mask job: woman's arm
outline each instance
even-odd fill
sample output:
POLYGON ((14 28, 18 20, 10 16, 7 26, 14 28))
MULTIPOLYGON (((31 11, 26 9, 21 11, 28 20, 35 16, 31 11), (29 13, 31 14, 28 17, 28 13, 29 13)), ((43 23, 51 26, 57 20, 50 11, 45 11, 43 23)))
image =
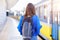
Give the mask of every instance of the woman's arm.
POLYGON ((40 23, 40 20, 37 16, 37 36, 40 32, 40 30, 42 26, 40 23))
POLYGON ((18 27, 17 26, 19 33, 20 31, 21 36, 22 34, 22 24, 23 16, 21 16, 18 27))
POLYGON ((34 15, 33 18, 33 25, 34 23, 33 27, 35 28, 35 34, 34 32, 33 36, 37 36, 40 32, 41 27, 42 27, 40 23, 40 21, 38 17, 39 16, 34 15))

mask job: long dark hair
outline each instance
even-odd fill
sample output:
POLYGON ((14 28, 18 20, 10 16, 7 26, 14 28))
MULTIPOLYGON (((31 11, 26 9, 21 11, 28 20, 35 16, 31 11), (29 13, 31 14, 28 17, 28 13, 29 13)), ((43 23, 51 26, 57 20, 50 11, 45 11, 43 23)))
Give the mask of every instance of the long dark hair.
POLYGON ((32 3, 28 3, 28 5, 27 5, 24 17, 26 18, 28 15, 31 16, 35 15, 35 8, 33 4, 32 3))

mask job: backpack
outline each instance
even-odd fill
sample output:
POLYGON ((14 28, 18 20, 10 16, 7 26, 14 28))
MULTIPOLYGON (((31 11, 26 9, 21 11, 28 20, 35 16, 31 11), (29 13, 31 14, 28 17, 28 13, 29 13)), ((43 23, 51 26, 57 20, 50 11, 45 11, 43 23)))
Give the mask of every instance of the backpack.
POLYGON ((22 25, 22 34, 23 38, 28 38, 25 40, 30 39, 31 39, 32 35, 32 31, 33 33, 32 28, 32 18, 30 17, 28 17, 24 19, 22 25))

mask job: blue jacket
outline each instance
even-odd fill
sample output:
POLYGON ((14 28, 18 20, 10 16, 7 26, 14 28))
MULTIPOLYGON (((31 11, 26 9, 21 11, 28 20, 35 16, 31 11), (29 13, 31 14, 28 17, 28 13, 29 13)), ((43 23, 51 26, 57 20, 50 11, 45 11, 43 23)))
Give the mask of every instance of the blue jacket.
MULTIPOLYGON (((40 32, 40 28, 43 26, 41 26, 39 18, 35 15, 32 17, 33 23, 33 28, 36 28, 36 31, 33 35, 33 36, 37 36, 40 32)), ((22 36, 22 27, 21 23, 22 25, 22 21, 24 17, 25 16, 21 16, 19 24, 17 28, 18 28, 18 30, 22 36)))

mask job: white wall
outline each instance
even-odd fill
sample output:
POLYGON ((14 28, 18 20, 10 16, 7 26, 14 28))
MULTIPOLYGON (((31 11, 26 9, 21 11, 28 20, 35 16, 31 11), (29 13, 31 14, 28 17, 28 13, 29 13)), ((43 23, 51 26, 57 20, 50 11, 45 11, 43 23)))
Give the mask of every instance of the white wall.
POLYGON ((3 25, 6 20, 6 5, 5 0, 0 0, 0 27, 3 25))

